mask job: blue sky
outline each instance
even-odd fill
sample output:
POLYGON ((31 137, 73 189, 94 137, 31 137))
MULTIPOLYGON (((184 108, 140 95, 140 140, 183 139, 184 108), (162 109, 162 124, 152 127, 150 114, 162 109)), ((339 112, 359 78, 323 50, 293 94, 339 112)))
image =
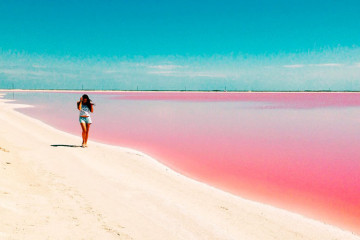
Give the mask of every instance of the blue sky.
POLYGON ((16 1, 0 1, 0 88, 8 88, 13 85, 20 88, 79 88, 84 85, 88 88, 119 89, 213 89, 244 90, 360 90, 360 14, 360 1, 285 1, 281 0, 273 1, 256 0, 248 1, 140 1, 136 0, 128 1, 16 1))

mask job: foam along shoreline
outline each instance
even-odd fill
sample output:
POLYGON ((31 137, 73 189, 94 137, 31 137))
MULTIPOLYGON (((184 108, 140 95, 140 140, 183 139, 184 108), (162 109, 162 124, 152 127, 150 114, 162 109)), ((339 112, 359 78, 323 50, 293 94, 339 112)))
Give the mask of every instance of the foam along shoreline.
POLYGON ((300 215, 259 203, 246 200, 180 175, 145 154, 132 149, 107 145, 90 141, 87 149, 80 148, 81 138, 58 130, 39 121, 17 112, 15 108, 24 106, 17 104, 8 104, 0 95, 0 175, 0 238, 11 239, 57 239, 189 239, 360 239, 359 236, 330 225, 306 218, 300 215))

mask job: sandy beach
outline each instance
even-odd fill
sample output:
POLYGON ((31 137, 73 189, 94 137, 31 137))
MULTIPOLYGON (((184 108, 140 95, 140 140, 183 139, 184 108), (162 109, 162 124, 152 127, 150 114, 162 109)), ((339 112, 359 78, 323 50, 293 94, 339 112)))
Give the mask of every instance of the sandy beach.
POLYGON ((2 99, 0 94, 0 239, 73 239, 136 239, 140 240, 155 239, 212 239, 265 239, 360 239, 358 235, 290 212, 241 198, 183 176, 163 165, 145 154, 132 149, 106 145, 90 141, 87 148, 81 148, 81 136, 76 136, 60 131, 37 120, 24 115, 14 110, 25 105, 9 104, 9 100, 2 99))

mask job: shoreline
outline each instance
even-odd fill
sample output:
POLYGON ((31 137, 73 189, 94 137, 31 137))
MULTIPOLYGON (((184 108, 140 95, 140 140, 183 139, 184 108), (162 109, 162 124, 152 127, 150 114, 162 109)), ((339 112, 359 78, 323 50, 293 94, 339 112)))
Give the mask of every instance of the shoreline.
MULTIPOLYGON (((0 212, 5 212, 5 218, 0 221, 0 232, 0 236, 4 235, 25 236, 31 233, 30 239, 39 239, 39 236, 59 234, 59 239, 64 239, 66 232, 54 232, 53 226, 71 226, 69 232, 80 239, 90 226, 94 225, 86 236, 90 238, 100 235, 120 239, 197 239, 237 239, 242 237, 248 239, 308 239, 337 237, 349 239, 360 239, 360 237, 335 226, 327 225, 294 213, 263 204, 247 200, 179 174, 147 155, 134 149, 108 145, 91 141, 87 149, 78 148, 74 143, 80 142, 80 137, 58 130, 35 119, 13 110, 23 105, 5 103, 12 101, 3 99, 0 93, 0 118, 3 123, 0 127, 1 134, 0 147, 7 151, 0 151, 1 164, 5 179, 0 182, 0 190, 7 192, 6 197, 23 195, 24 199, 17 198, 9 199, 17 203, 10 206, 11 201, 0 200, 0 212), (35 188, 24 186, 27 191, 14 192, 23 178, 26 180, 34 179, 38 182, 35 188), (36 214, 28 222, 24 231, 16 232, 24 215, 36 214), (33 224, 43 217, 48 217, 54 221, 33 224), (42 208, 63 210, 55 212, 41 211, 42 208), (34 201, 39 199, 43 203, 31 207, 34 201), (21 144, 17 141, 20 137, 25 144, 21 144), (53 203, 55 196, 61 200, 53 203), (26 174, 20 176, 20 170, 26 174), (39 198, 31 199, 37 194, 39 198), (10 171, 11 175, 4 175, 10 171), (32 178, 26 179, 29 174, 32 178), (17 222, 12 224, 8 221, 17 222)), ((25 180, 22 185, 28 185, 25 180)))
POLYGON ((154 92, 181 93, 360 93, 360 91, 332 91, 323 90, 316 91, 314 90, 295 91, 260 91, 248 90, 250 91, 229 90, 223 91, 225 90, 92 90, 88 89, 80 90, 58 89, 0 89, 0 92, 43 92, 76 93, 80 93, 84 92, 95 93, 110 93, 115 92, 113 93, 130 92, 154 92))

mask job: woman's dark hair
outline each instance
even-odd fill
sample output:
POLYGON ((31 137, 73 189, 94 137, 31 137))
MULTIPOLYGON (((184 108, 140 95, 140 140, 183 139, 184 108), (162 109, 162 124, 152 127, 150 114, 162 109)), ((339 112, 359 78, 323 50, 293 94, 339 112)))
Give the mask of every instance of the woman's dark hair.
MULTIPOLYGON (((91 105, 95 105, 95 104, 91 102, 91 98, 90 100, 87 94, 85 94, 81 97, 84 99, 82 100, 87 99, 87 101, 85 104, 84 102, 81 104, 85 105, 90 109, 91 109, 91 105)), ((78 107, 80 103, 81 102, 78 102, 78 107)))

